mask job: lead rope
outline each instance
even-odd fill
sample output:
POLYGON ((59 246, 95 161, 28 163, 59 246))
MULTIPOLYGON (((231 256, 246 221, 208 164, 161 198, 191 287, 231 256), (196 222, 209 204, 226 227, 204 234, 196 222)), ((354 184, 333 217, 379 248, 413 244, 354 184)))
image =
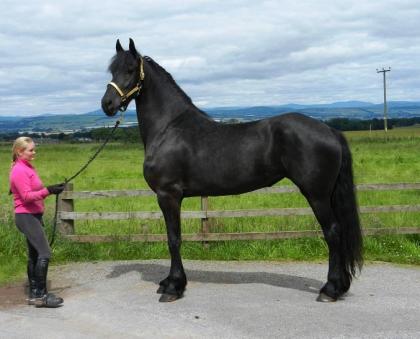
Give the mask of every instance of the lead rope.
MULTIPOLYGON (((113 128, 105 140, 102 144, 86 163, 86 164, 81 167, 75 174, 68 179, 67 178, 63 181, 65 185, 74 179, 82 173, 89 165, 99 154, 103 149, 111 138, 113 134, 117 128, 120 124, 120 120, 117 120, 113 128)), ((55 205, 55 209, 53 221, 53 226, 52 233, 50 241, 50 247, 52 246, 55 240, 55 239, 57 224, 58 208, 59 196, 60 193, 56 195, 55 205)), ((121 114, 121 121, 123 117, 121 114)))

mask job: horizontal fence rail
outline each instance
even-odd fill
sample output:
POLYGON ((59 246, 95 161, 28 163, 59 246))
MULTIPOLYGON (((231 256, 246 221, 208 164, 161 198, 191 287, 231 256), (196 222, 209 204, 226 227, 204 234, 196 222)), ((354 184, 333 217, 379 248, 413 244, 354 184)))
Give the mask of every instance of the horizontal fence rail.
MULTIPOLYGON (((307 230, 303 231, 293 231, 271 232, 255 232, 233 233, 210 233, 182 234, 182 241, 200 241, 204 242, 215 241, 244 240, 266 240, 285 239, 309 237, 323 237, 322 231, 318 230, 307 230)), ((125 241, 160 242, 168 240, 166 234, 133 234, 131 235, 120 235, 116 236, 110 235, 66 235, 65 237, 73 241, 82 242, 102 242, 125 241)), ((384 235, 407 234, 420 234, 420 227, 400 227, 398 228, 383 228, 367 229, 363 230, 363 235, 384 235)))
MULTIPOLYGON (((254 217, 265 216, 281 216, 304 215, 313 215, 312 209, 308 208, 281 208, 277 209, 236 210, 212 211, 181 211, 181 218, 186 219, 220 218, 254 217)), ((162 212, 60 212, 60 219, 85 220, 118 220, 141 219, 162 219, 163 217, 162 212)), ((372 213, 395 212, 420 212, 420 205, 390 205, 386 206, 363 206, 359 208, 360 213, 372 213)))
MULTIPOLYGON (((142 241, 147 242, 166 241, 166 234, 136 234, 113 236, 115 235, 75 235, 75 220, 115 220, 146 219, 150 220, 163 219, 163 214, 159 211, 108 212, 74 212, 74 199, 81 199, 125 197, 139 197, 156 196, 152 190, 134 190, 86 191, 73 191, 73 184, 68 184, 66 189, 60 196, 58 216, 60 232, 71 240, 81 242, 109 242, 117 240, 142 241)), ((211 231, 210 218, 235 218, 244 217, 314 215, 310 208, 283 208, 236 210, 209 210, 207 197, 201 197, 201 211, 181 211, 181 219, 201 219, 201 233, 183 234, 181 238, 185 241, 200 241, 204 242, 213 241, 240 240, 258 240, 279 239, 322 236, 321 230, 286 231, 270 232, 215 233, 211 231)), ((420 183, 399 183, 397 184, 360 184, 355 187, 359 191, 419 190, 420 190, 420 183)), ((420 212, 420 205, 386 205, 382 206, 362 206, 358 209, 361 213, 420 212)), ((371 228, 362 230, 365 235, 408 234, 420 234, 420 226, 416 227, 380 228, 371 228)), ((279 194, 300 192, 296 186, 280 186, 256 190, 246 194, 279 194)))
MULTIPOLYGON (((63 199, 78 199, 101 198, 116 197, 147 196, 153 196, 157 195, 153 191, 145 189, 140 189, 136 190, 118 190, 96 191, 73 191, 71 190, 65 191, 59 196, 63 199)), ((357 191, 378 191, 401 190, 407 190, 411 189, 415 190, 420 189, 420 183, 399 183, 397 184, 360 184, 356 185, 357 191)), ((282 193, 291 193, 300 192, 298 188, 294 186, 280 186, 278 187, 272 187, 255 190, 247 193, 248 194, 259 194, 282 193)))

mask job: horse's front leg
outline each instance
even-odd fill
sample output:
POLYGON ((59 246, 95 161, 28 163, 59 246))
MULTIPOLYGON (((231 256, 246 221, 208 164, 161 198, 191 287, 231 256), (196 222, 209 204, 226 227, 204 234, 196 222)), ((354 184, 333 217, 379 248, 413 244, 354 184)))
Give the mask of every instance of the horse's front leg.
POLYGON ((182 297, 187 281, 183 266, 180 252, 181 240, 180 218, 180 214, 182 198, 182 194, 177 191, 157 191, 158 202, 164 216, 167 230, 168 241, 168 245, 171 257, 171 265, 169 275, 168 277, 160 282, 160 286, 157 292, 163 294, 159 300, 161 302, 167 302, 174 301, 182 297))

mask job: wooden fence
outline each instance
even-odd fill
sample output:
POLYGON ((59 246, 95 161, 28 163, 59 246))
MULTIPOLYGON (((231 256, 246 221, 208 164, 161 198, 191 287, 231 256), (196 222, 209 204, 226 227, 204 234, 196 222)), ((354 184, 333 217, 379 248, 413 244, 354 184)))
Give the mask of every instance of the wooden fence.
MULTIPOLYGON (((152 211, 130 212, 74 212, 74 200, 79 199, 148 196, 156 196, 151 190, 135 190, 91 191, 73 191, 73 184, 68 184, 66 189, 60 196, 58 207, 58 226, 60 231, 66 238, 79 242, 109 242, 118 240, 142 241, 147 242, 166 241, 166 234, 134 234, 117 236, 113 235, 75 235, 75 220, 116 220, 139 219, 163 219, 162 213, 152 211)), ((209 210, 208 197, 201 197, 201 211, 181 211, 181 219, 201 219, 201 233, 182 234, 183 241, 203 241, 248 240, 261 240, 323 236, 321 230, 286 231, 270 232, 215 233, 211 232, 211 218, 230 218, 264 216, 280 216, 313 215, 311 208, 285 208, 241 210, 209 210)), ((398 184, 363 184, 357 185, 357 191, 414 190, 420 190, 420 183, 400 183, 398 184)), ((420 212, 420 205, 388 205, 384 206, 359 206, 360 213, 412 212, 420 212)), ((415 227, 381 228, 373 228, 363 229, 364 235, 405 234, 420 234, 420 225, 415 227)), ((294 186, 281 186, 261 189, 247 193, 256 194, 279 194, 299 192, 298 188, 294 186)))

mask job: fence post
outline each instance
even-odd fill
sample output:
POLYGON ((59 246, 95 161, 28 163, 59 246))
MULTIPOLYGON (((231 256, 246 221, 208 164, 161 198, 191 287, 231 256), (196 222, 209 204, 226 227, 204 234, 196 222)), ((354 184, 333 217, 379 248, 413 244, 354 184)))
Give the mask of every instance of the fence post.
MULTIPOLYGON (((57 216, 58 220, 57 220, 60 233, 64 235, 74 234, 75 233, 74 226, 74 220, 72 219, 62 219, 61 217, 61 213, 59 212, 73 212, 74 210, 74 201, 71 197, 71 199, 65 199, 61 198, 61 194, 59 195, 58 208, 58 212, 57 216)), ((64 192, 73 191, 73 184, 71 183, 67 183, 65 187, 64 192)))
MULTIPOLYGON (((201 233, 202 233, 204 237, 210 232, 210 222, 207 216, 207 212, 209 208, 208 197, 206 196, 202 196, 201 199, 201 209, 204 213, 205 212, 206 217, 201 219, 201 233)), ((209 246, 209 242, 207 241, 203 241, 203 245, 204 247, 208 247, 209 246)))

